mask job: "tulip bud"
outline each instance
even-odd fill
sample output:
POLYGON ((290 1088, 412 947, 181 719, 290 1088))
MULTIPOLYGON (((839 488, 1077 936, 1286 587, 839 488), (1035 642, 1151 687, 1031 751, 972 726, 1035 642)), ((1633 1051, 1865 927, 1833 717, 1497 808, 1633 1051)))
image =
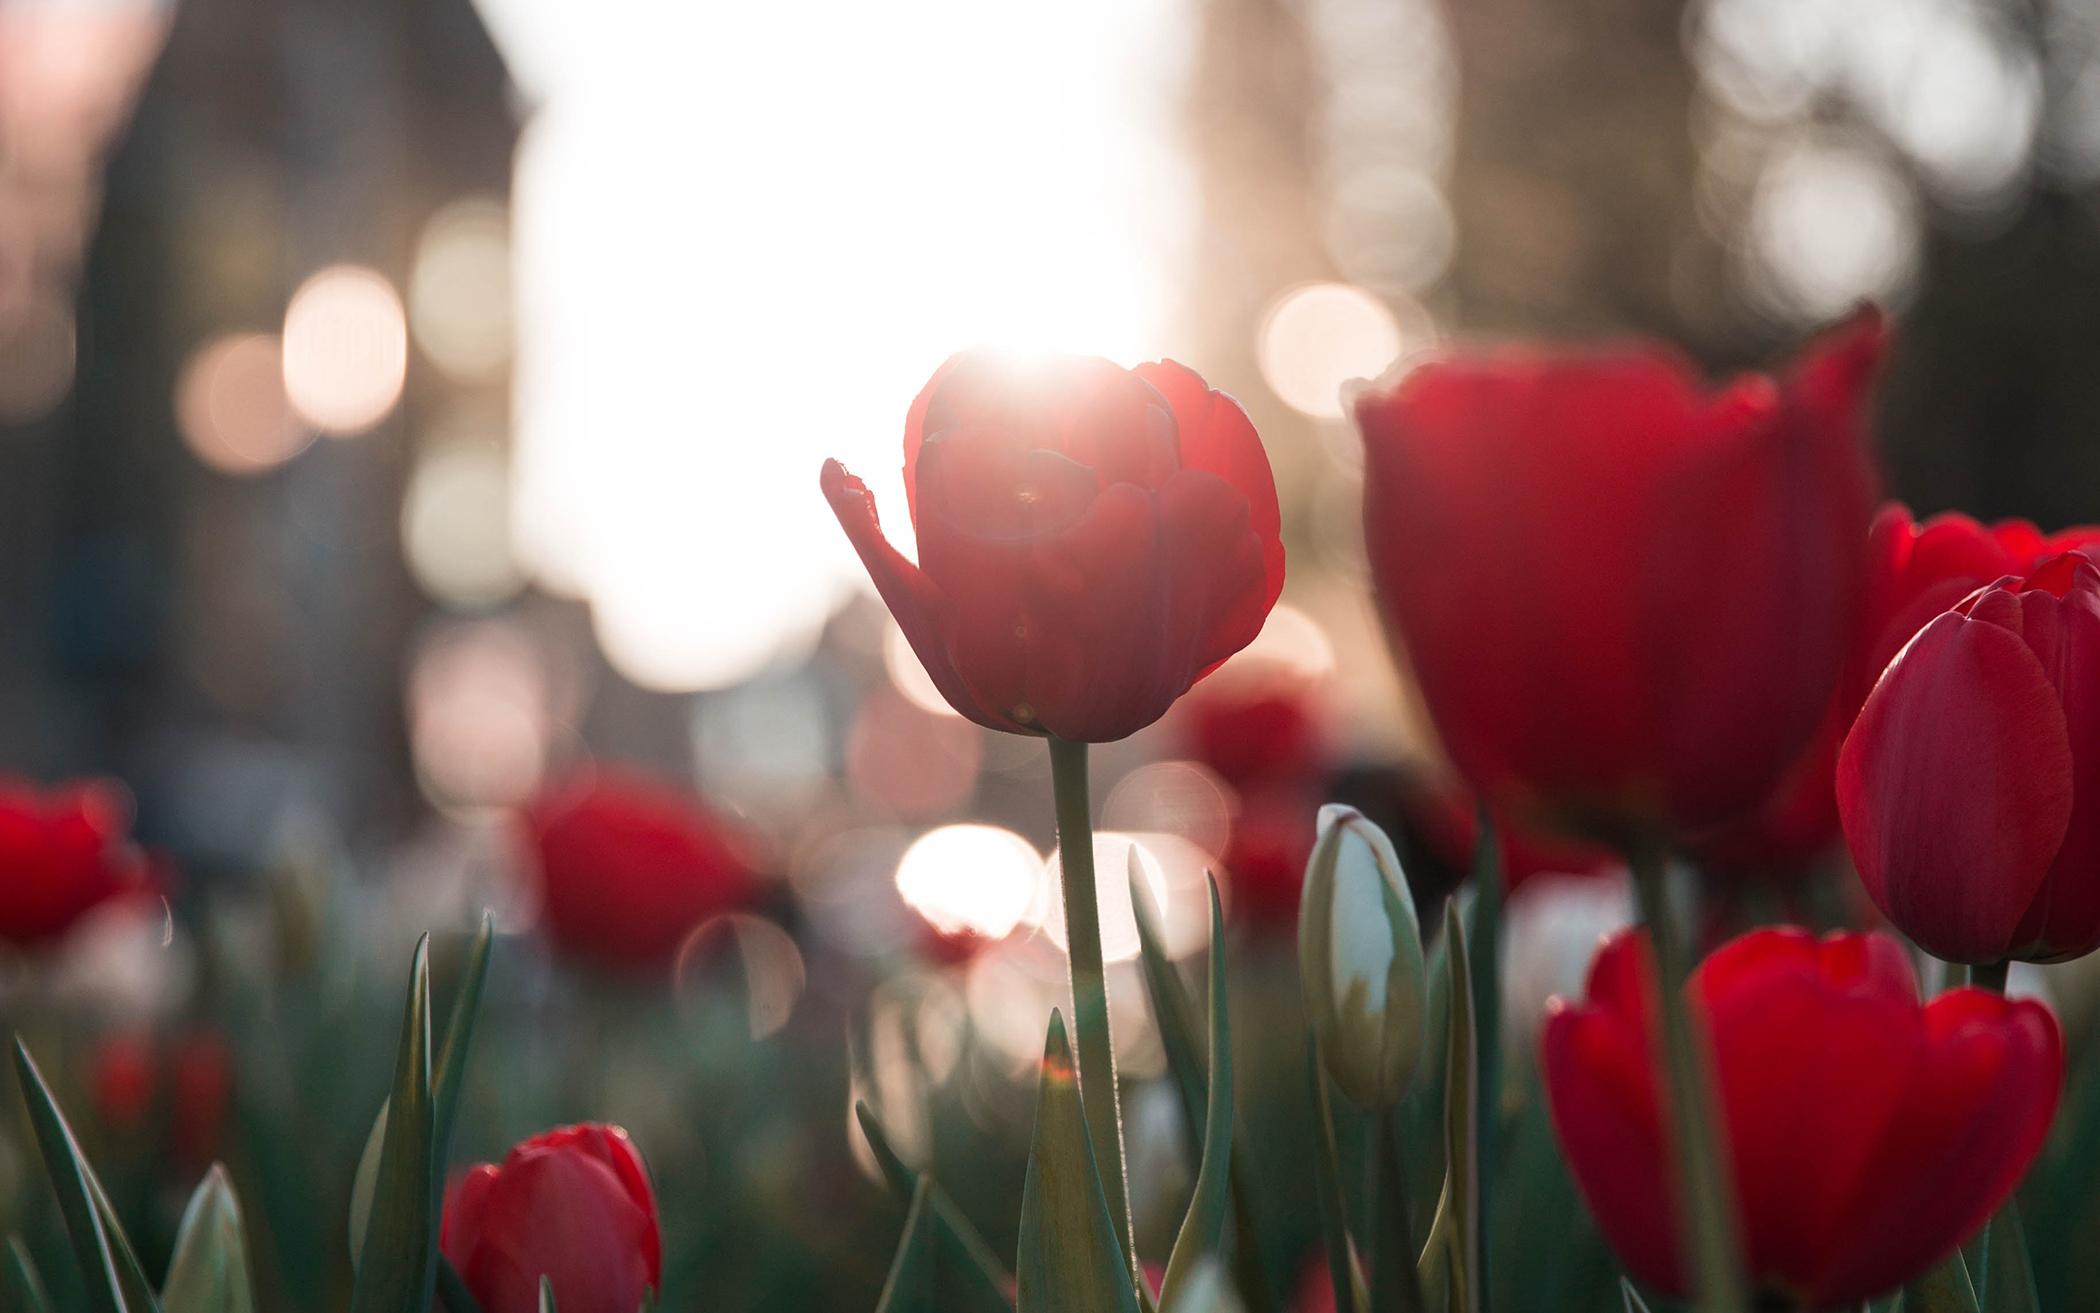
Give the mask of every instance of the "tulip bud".
POLYGON ((1422 1048, 1427 992, 1426 967, 1416 910, 1398 856, 1385 833, 1352 808, 1331 804, 1320 811, 1315 845, 1304 882, 1299 923, 1300 971, 1306 1009, 1329 1074, 1351 1101, 1368 1110, 1385 1110, 1398 1103, 1409 1085, 1422 1048))

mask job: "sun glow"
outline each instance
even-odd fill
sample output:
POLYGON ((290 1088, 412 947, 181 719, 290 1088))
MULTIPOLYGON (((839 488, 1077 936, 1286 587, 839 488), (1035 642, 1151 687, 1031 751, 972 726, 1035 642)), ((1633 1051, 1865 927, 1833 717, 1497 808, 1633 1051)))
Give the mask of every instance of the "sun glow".
POLYGON ((518 321, 515 529, 520 557, 542 584, 592 601, 600 640, 623 673, 646 685, 677 690, 728 685, 807 641, 862 572, 815 488, 821 459, 837 455, 871 484, 891 535, 909 546, 897 442, 912 391, 950 351, 971 345, 1088 350, 1128 362, 1158 354, 1191 185, 1171 139, 1180 77, 1159 61, 1184 0, 1092 1, 1051 11, 957 0, 910 7, 826 5, 817 41, 804 8, 663 6, 620 41, 562 40, 559 9, 525 0, 483 0, 526 91, 543 97, 521 140, 513 208, 518 321))

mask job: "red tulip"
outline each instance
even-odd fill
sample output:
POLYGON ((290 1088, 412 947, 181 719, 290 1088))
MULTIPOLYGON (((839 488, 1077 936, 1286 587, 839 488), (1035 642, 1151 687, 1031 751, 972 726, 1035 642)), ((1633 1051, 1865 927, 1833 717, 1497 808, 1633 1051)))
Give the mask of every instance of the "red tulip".
POLYGON ((537 876, 545 924, 557 949, 598 966, 644 970, 668 965, 693 929, 709 917, 747 905, 756 895, 756 881, 739 834, 690 793, 642 775, 600 767, 582 772, 532 803, 523 817, 537 876))
POLYGON ((172 1106, 170 1110, 168 1141, 171 1160, 187 1171, 201 1170, 217 1158, 234 1095, 234 1052, 225 1037, 213 1028, 200 1025, 178 1040, 169 1061, 172 1106))
POLYGON ((130 803, 121 785, 103 781, 82 781, 43 791, 23 782, 0 779, 0 940, 31 946, 57 939, 95 907, 119 897, 144 892, 150 885, 144 858, 129 838, 130 803))
POLYGON ((661 1280, 661 1243, 655 1198, 642 1160, 622 1128, 593 1123, 547 1131, 515 1146, 500 1165, 481 1164, 470 1169, 448 1191, 441 1224, 441 1248, 485 1313, 538 1313, 540 1277, 551 1280, 556 1306, 564 1313, 635 1313, 661 1280))
POLYGON ((1853 725, 1839 756, 1836 792, 1845 832, 1864 887, 1890 920, 1929 952, 1954 962, 2051 961, 2083 955, 2100 945, 2100 679, 2100 567, 2075 550, 2050 559, 2024 579, 2012 575, 1976 592, 1926 625, 1884 672, 1853 725))
POLYGON ((120 1131, 137 1130, 152 1109, 157 1081, 156 1063, 150 1035, 128 1030, 106 1037, 94 1050, 91 1061, 91 1088, 95 1105, 104 1125, 120 1131))
POLYGON ((1274 786, 1323 788, 1334 762, 1314 690, 1301 681, 1279 676, 1236 677, 1229 671, 1188 698, 1176 717, 1188 755, 1235 789, 1245 791, 1274 786))
MULTIPOLYGON (((1461 785, 1434 782, 1410 775, 1401 782, 1401 803, 1411 836, 1419 840, 1435 859, 1461 877, 1471 871, 1479 838, 1479 802, 1461 785)), ((1539 875, 1595 875, 1622 867, 1621 859, 1609 850, 1558 835, 1528 830, 1497 819, 1496 832, 1505 891, 1509 893, 1539 875)))
MULTIPOLYGON (((1920 1005, 1906 952, 1882 934, 1837 934, 1819 941, 1803 929, 1755 930, 1715 950, 1684 986, 1708 1033, 1746 1266, 1758 1292, 1790 1308, 1847 1308, 1894 1288, 1950 1254, 2008 1197, 2045 1140, 2063 1082, 2062 1040, 2055 1018, 2043 1004, 1963 987, 1920 1005)), ((1575 1178, 1609 1242, 1633 1277, 1675 1297, 1689 1294, 1654 1055, 1655 971, 1645 936, 1628 931, 1608 941, 1593 963, 1584 1002, 1556 1001, 1543 1035, 1543 1065, 1553 1121, 1575 1178)))
POLYGON ((1369 558, 1389 627, 1405 649, 1429 711, 1455 765, 1498 810, 1608 834, 1708 826, 1755 804, 1807 742, 1849 652, 1873 488, 1860 411, 1884 342, 1880 318, 1867 313, 1812 348, 1782 380, 1752 376, 1708 394, 1675 355, 1643 345, 1597 355, 1495 354, 1432 362, 1356 402, 1367 451, 1365 514, 1369 558))
POLYGON ((1254 638, 1281 589, 1284 567, 1274 481, 1260 439, 1239 405, 1181 365, 1165 361, 1126 370, 1100 359, 1063 357, 1026 371, 974 351, 952 357, 910 407, 904 442, 904 481, 921 557, 915 566, 884 538, 867 488, 834 460, 823 466, 822 490, 933 682, 959 713, 993 729, 1087 741, 1117 740, 1155 721, 1192 684, 1254 638))
POLYGON ((1696 847, 1703 864, 1718 870, 1770 875, 1798 869, 1836 846, 1841 835, 1835 792, 1836 764, 1840 744, 1882 669, 1927 622, 1979 587, 2005 575, 2023 573, 2059 552, 2100 545, 2100 527, 2081 527, 2045 535, 2026 520, 2006 520, 1987 526, 1959 513, 1942 513, 1919 524, 1902 503, 1885 504, 1870 529, 1861 608, 1863 620, 1845 672, 1809 747, 1759 808, 1700 838, 1696 847))

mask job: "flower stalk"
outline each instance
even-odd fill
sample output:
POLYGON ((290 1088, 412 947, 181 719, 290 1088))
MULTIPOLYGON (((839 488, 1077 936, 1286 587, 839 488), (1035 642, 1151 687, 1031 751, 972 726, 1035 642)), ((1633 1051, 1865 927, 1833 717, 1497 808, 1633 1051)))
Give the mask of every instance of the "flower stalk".
POLYGON ((1072 990, 1075 1050, 1082 1107, 1118 1239, 1134 1277, 1138 1273, 1129 1205, 1117 1079, 1111 1033, 1099 913, 1088 778, 1088 745, 1049 736, 1060 860, 1060 879, 1072 990))

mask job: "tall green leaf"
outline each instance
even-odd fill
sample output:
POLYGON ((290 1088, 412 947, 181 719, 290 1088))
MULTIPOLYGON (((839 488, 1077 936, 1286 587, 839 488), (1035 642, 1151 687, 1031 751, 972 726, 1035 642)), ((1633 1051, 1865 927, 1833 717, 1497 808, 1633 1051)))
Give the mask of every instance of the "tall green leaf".
POLYGON ((1227 994, 1225 944, 1221 905, 1215 878, 1207 877, 1210 916, 1209 1047, 1208 1103, 1201 1158, 1193 1196, 1171 1253, 1160 1293, 1161 1307, 1171 1313, 1180 1313, 1180 1298, 1203 1256, 1221 1253, 1228 1212, 1234 1126, 1234 1080, 1227 994))
POLYGON ((255 1306, 241 1210, 223 1167, 215 1164, 191 1197, 181 1222, 163 1293, 165 1313, 254 1313, 255 1306))
POLYGON ((1911 1282, 1902 1292, 1901 1306, 1905 1313, 1979 1313, 1978 1301, 1962 1253, 1958 1249, 1944 1261, 1911 1282))
POLYGON ((1062 1016, 1053 1010, 1042 1064, 1034 1139, 1024 1179, 1017 1274, 1020 1313, 1138 1313, 1135 1287, 1112 1219, 1081 1102, 1076 1069, 1062 1016))
POLYGON ((940 1298, 938 1266, 939 1239, 930 1200, 930 1178, 921 1176, 912 1193, 903 1236, 877 1305, 877 1313, 944 1313, 940 1298))
POLYGON ((0 1291, 6 1292, 5 1307, 16 1313, 52 1313, 52 1304, 39 1272, 19 1236, 10 1234, 7 1238, 4 1272, 4 1281, 0 1281, 0 1291))
POLYGON ((865 1138, 889 1187, 913 1208, 922 1189, 928 1191, 927 1221, 942 1242, 936 1251, 942 1261, 940 1272, 945 1308, 953 1313, 1011 1313, 1013 1305, 1007 1293, 1009 1279, 1004 1268, 978 1230, 928 1174, 916 1172, 901 1160, 878 1118, 865 1102, 856 1101, 855 1112, 865 1138))
POLYGON ((539 1284, 539 1313, 557 1313, 556 1301, 550 1278, 543 1274, 539 1284))
POLYGON ((1323 1246, 1338 1313, 1365 1313, 1367 1304, 1348 1231, 1347 1206, 1343 1195, 1326 1066, 1319 1053, 1317 1036, 1309 1030, 1307 1038, 1307 1066, 1315 1113, 1315 1168, 1323 1246))
POLYGON ((420 940, 414 955, 395 1073, 369 1217, 352 1294, 351 1313, 427 1313, 434 1294, 438 1196, 434 1147, 429 978, 429 937, 420 940))
POLYGON ((2038 1305, 2029 1253, 2017 1203, 2009 1198, 1989 1222, 1987 1257, 1983 1277, 1982 1307, 1990 1313, 2038 1313, 2038 1305))
POLYGON ((82 1274, 90 1313, 141 1313, 129 1307, 109 1227, 97 1199, 98 1190, 81 1150, 25 1045, 17 1038, 14 1045, 14 1061, 36 1139, 82 1274))
POLYGON ((1477 1230, 1475 1272, 1480 1285, 1473 1298, 1483 1310, 1492 1306, 1487 1283, 1495 1267, 1485 1220, 1490 1214, 1490 1191, 1498 1173, 1498 1125, 1502 1110, 1500 1019, 1500 933, 1503 878, 1499 833, 1485 806, 1479 813, 1472 869, 1473 895, 1468 906, 1466 932, 1475 1040, 1476 1093, 1474 1114, 1475 1216, 1481 1220, 1477 1230))
POLYGON ((1628 1279, 1621 1277, 1620 1286, 1625 1313, 1650 1313, 1649 1307, 1628 1279))
POLYGON ((1466 939, 1454 904, 1446 903, 1444 940, 1448 947, 1450 1006, 1446 1048, 1445 1125, 1446 1175, 1438 1209, 1422 1259, 1422 1282, 1429 1307, 1457 1313, 1481 1313, 1479 1272, 1481 1216, 1479 1209, 1479 1166, 1477 1124, 1478 1037, 1466 939))
POLYGON ((99 1215, 108 1237, 121 1290, 132 1313, 151 1313, 159 1307, 154 1289, 112 1203, 98 1177, 83 1158, 82 1166, 99 1215))

